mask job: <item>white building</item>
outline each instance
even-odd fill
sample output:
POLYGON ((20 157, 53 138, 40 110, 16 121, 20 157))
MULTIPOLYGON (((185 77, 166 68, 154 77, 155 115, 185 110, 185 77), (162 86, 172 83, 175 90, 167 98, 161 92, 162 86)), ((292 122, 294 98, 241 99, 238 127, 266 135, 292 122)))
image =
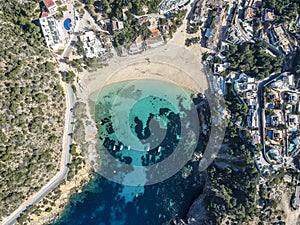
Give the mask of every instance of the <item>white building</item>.
POLYGON ((48 47, 53 50, 57 50, 61 48, 64 48, 65 42, 66 41, 64 33, 62 28, 60 24, 55 20, 53 16, 49 16, 47 17, 43 17, 39 19, 40 24, 42 29, 43 34, 48 47))
POLYGON ((283 85, 283 81, 282 80, 278 80, 272 83, 271 84, 272 87, 275 88, 281 88, 283 85))
POLYGON ((93 31, 88 31, 90 32, 87 32, 83 35, 80 38, 83 43, 83 47, 86 53, 86 57, 91 58, 99 57, 99 55, 101 52, 105 52, 106 50, 107 49, 103 48, 102 44, 93 31))
POLYGON ((214 74, 219 74, 226 70, 229 66, 229 64, 227 63, 221 64, 215 63, 213 64, 214 70, 214 74))
POLYGON ((159 7, 160 9, 159 13, 162 14, 164 14, 169 12, 173 10, 179 10, 181 6, 185 6, 191 1, 189 0, 164 0, 160 3, 159 7))
POLYGON ((146 44, 147 48, 154 48, 158 47, 162 45, 164 45, 164 41, 161 35, 160 35, 156 37, 150 37, 150 38, 146 40, 146 44))

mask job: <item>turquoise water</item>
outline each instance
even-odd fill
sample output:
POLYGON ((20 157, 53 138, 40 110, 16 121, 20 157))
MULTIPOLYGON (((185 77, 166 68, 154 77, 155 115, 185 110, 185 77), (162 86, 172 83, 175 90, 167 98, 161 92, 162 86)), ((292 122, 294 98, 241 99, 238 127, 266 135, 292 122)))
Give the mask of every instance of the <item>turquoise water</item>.
POLYGON ((97 148, 100 156, 99 162, 100 166, 91 182, 84 187, 81 193, 73 195, 63 214, 53 225, 75 224, 140 225, 148 225, 171 224, 174 219, 185 215, 191 203, 201 192, 202 187, 199 181, 197 169, 198 161, 190 161, 186 164, 181 165, 187 154, 189 159, 194 153, 202 150, 202 140, 197 138, 191 138, 186 141, 182 140, 194 136, 189 132, 198 127, 196 118, 192 119, 194 107, 190 98, 191 93, 172 84, 160 81, 146 80, 147 81, 126 82, 115 84, 104 88, 96 97, 95 116, 99 133, 97 134, 99 139, 97 148), (168 163, 160 167, 164 162, 168 163), (191 153, 190 148, 194 148, 191 153))

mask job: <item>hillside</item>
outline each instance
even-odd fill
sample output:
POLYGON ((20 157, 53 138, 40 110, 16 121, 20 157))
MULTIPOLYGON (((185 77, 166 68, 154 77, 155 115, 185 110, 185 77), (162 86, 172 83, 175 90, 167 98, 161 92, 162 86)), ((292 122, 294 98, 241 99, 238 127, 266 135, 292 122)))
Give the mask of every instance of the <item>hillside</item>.
POLYGON ((56 174, 59 168, 65 112, 65 101, 63 89, 60 83, 60 76, 56 68, 56 64, 45 45, 40 29, 36 24, 40 10, 38 2, 30 1, 0 0, 1 9, 0 14, 0 87, 1 91, 0 106, 1 111, 0 124, 0 218, 9 215, 22 202, 30 195, 34 193, 56 174))

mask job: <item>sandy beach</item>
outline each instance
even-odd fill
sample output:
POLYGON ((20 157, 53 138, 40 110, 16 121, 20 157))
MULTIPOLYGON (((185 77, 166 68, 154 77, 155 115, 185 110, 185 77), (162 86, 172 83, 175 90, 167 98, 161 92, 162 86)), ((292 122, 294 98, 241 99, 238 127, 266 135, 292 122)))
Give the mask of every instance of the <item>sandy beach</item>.
POLYGON ((172 43, 168 43, 167 45, 154 49, 149 50, 141 54, 127 57, 115 57, 110 63, 108 67, 101 68, 95 72, 80 75, 80 81, 84 87, 83 91, 79 91, 79 97, 86 98, 95 92, 101 90, 104 86, 124 81, 140 79, 151 79, 167 81, 196 92, 202 92, 208 88, 207 80, 202 68, 200 47, 197 52, 193 47, 192 51, 184 46, 182 46, 172 43))

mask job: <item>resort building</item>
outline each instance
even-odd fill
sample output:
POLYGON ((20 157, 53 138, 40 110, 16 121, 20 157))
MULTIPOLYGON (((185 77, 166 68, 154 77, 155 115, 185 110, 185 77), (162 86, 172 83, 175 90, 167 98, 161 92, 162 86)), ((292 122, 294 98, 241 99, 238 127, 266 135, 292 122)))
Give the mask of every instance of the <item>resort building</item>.
POLYGON ((60 25, 54 18, 55 17, 51 16, 45 17, 47 16, 40 18, 39 20, 46 43, 49 48, 53 50, 57 50, 64 47, 65 41, 65 36, 63 30, 63 29, 60 25))

